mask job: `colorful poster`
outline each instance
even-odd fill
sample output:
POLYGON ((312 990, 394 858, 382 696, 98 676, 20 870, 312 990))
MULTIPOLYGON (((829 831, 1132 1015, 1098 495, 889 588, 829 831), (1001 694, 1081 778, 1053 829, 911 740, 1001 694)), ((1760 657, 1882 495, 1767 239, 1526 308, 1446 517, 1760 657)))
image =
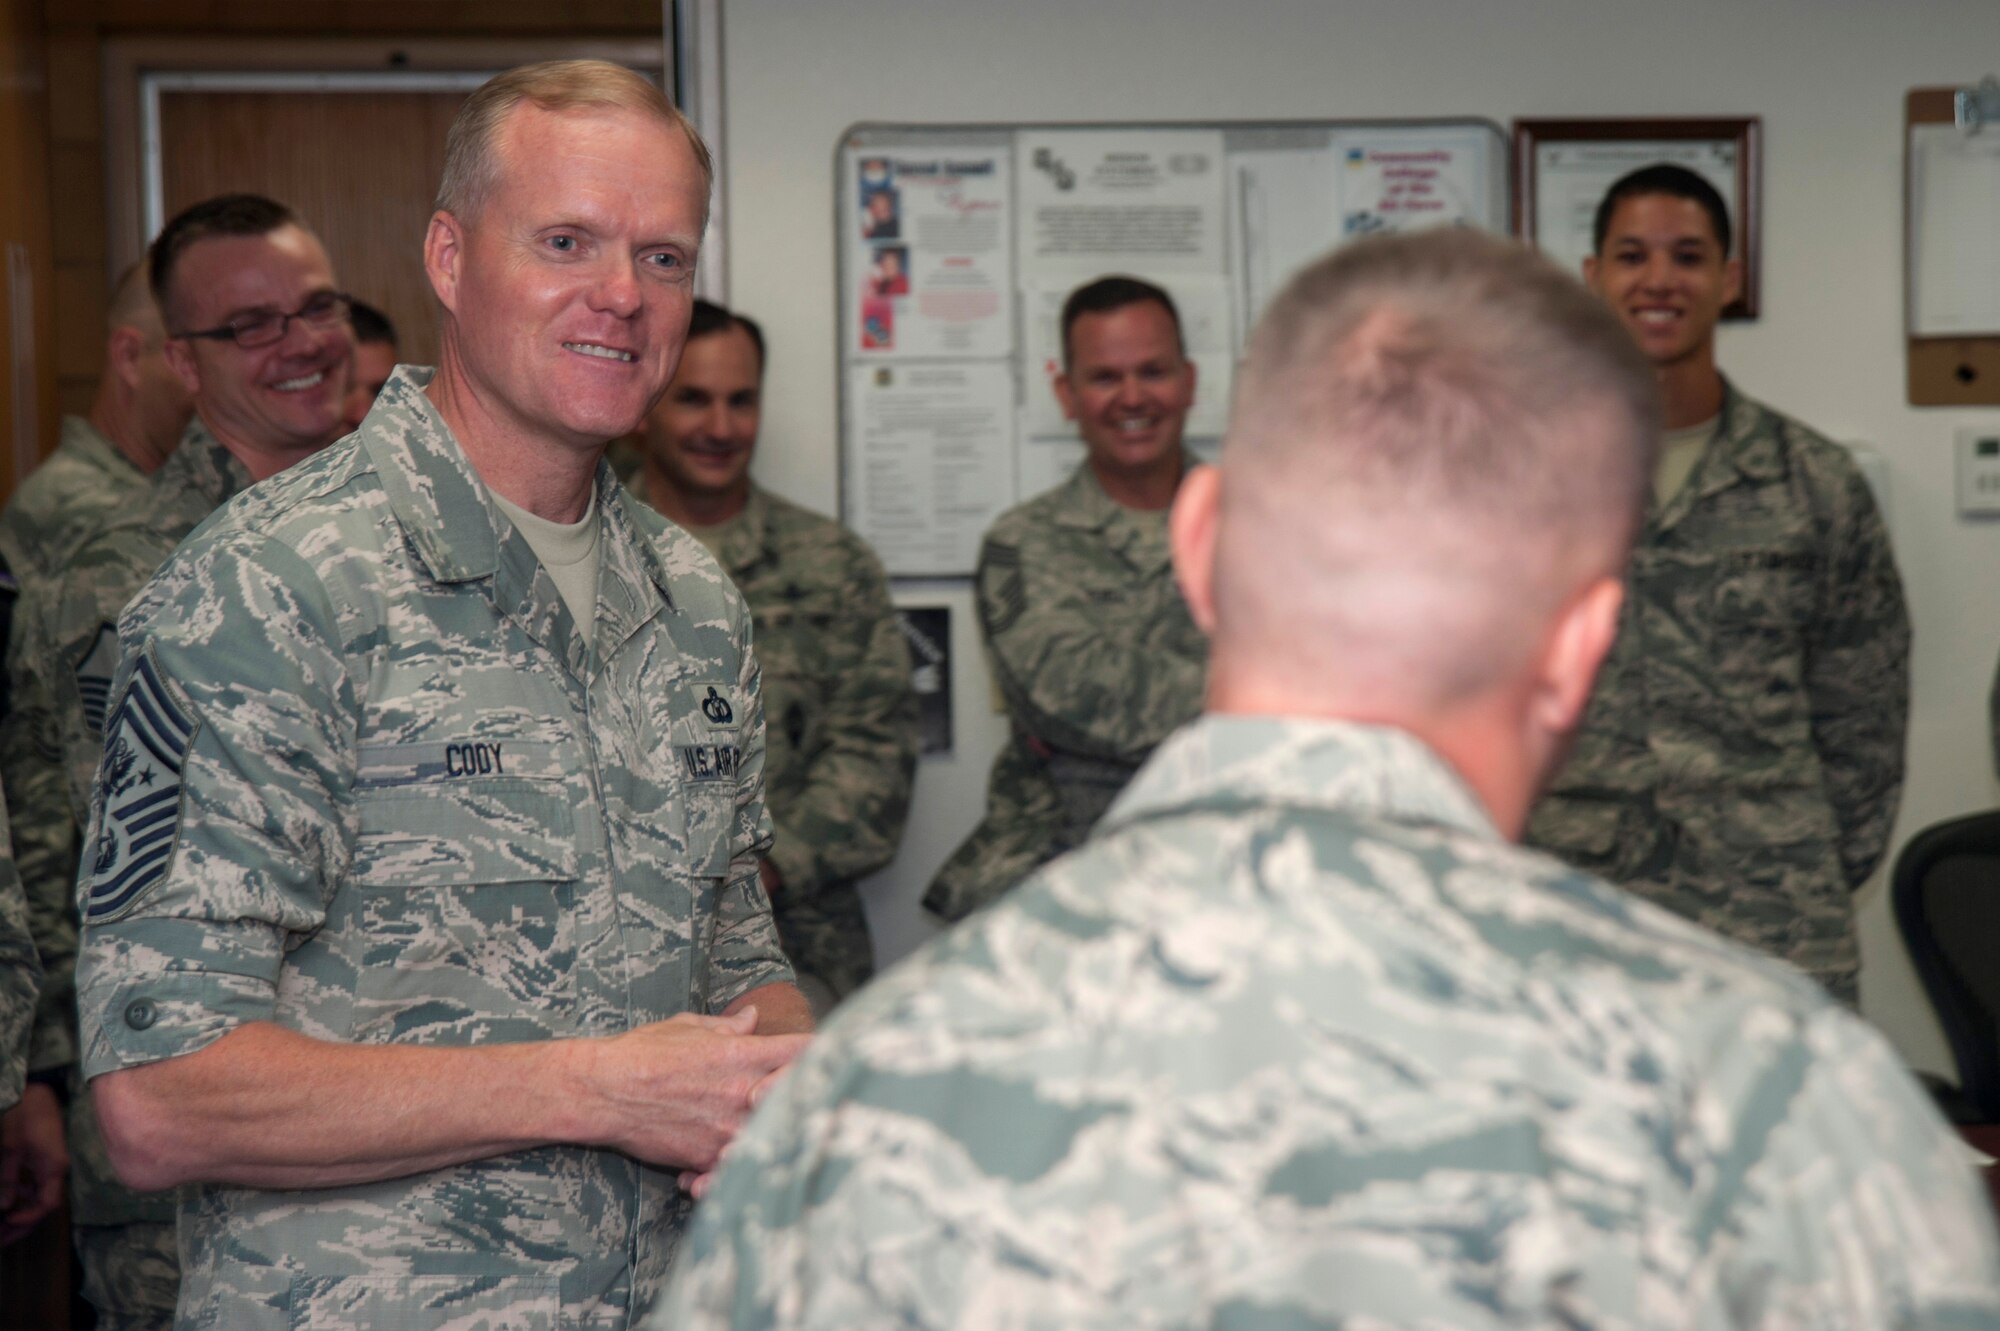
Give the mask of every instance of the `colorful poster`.
POLYGON ((1012 274, 1007 231, 1009 157, 1003 148, 928 146, 919 151, 850 149, 848 178, 853 184, 852 208, 847 224, 850 260, 845 269, 854 287, 844 302, 852 317, 852 350, 868 356, 927 357, 996 357, 1010 355, 1012 274))

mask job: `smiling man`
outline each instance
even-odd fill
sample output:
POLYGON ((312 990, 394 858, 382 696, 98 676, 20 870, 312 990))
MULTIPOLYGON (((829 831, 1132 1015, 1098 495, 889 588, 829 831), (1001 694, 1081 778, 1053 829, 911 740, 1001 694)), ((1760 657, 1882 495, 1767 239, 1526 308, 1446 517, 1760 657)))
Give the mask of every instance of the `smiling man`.
MULTIPOLYGON (((49 579, 29 588, 24 600, 19 722, 36 752, 60 754, 68 793, 60 815, 82 826, 102 744, 105 696, 118 655, 117 614, 193 528, 236 493, 317 451, 339 434, 353 348, 345 302, 322 244, 287 207, 260 195, 227 195, 197 203, 168 222, 149 253, 149 281, 166 329, 165 361, 193 398, 195 417, 139 498, 79 543, 49 579)), ((87 1097, 78 1099, 71 1111, 73 1215, 86 1295, 107 1331, 165 1327, 174 1315, 177 1275, 173 1197, 166 1193, 141 1194, 120 1184, 110 1167, 87 1097)))
POLYGON ((1596 250, 1584 273, 1653 364, 1664 402, 1666 439, 1617 638, 1571 759, 1536 812, 1529 838, 1574 863, 1728 935, 1794 962, 1851 1005, 1858 1001, 1859 955, 1851 899, 1883 856, 1903 780, 1910 630, 1901 585, 1873 495, 1843 448, 1739 392, 1715 366, 1715 326, 1741 286, 1727 212, 1715 189, 1685 168, 1654 165, 1614 183, 1596 214, 1596 250))
POLYGON ((175 555, 126 612, 80 886, 85 1067, 118 1171, 139 1187, 181 1186, 182 1323, 246 1328, 312 1326, 623 1328, 661 1280, 688 1205, 676 1175, 698 1184, 765 1085, 803 1045, 810 1018, 778 946, 756 864, 770 837, 761 797, 764 725, 744 603, 697 543, 625 499, 601 458, 607 441, 638 426, 680 358, 711 180, 706 149, 655 86, 618 66, 586 61, 529 66, 495 78, 468 99, 454 123, 423 257, 443 314, 441 365, 399 369, 356 434, 229 507, 175 555))
POLYGON ((1086 458, 1066 483, 1001 515, 985 537, 975 578, 982 633, 1010 718, 1010 735, 989 776, 987 814, 940 871, 924 904, 954 920, 995 898, 1035 868, 1079 843, 1156 744, 1199 711, 1206 647, 1172 578, 1165 515, 1192 461, 1181 439, 1196 386, 1173 302, 1163 289, 1132 277, 1101 277, 1071 292, 1061 313, 1065 363, 1052 388, 1086 444, 1086 458))
POLYGON ((786 952, 807 995, 821 1015, 873 975, 873 950, 856 881, 892 860, 902 832, 916 759, 916 706, 908 654, 880 562, 864 541, 834 521, 789 502, 753 483, 749 471, 759 432, 765 357, 764 336, 755 321, 697 299, 680 368, 645 424, 646 454, 629 491, 694 535, 720 562, 751 608, 768 724, 766 786, 775 839, 759 866, 786 952))

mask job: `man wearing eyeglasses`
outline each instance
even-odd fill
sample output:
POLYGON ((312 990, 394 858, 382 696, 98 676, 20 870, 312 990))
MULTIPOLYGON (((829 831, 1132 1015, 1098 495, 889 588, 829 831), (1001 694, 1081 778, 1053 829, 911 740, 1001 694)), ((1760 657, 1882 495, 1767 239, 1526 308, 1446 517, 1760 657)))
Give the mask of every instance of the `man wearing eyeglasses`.
MULTIPOLYGON (((125 605, 192 529, 234 495, 317 451, 340 434, 354 351, 347 297, 337 290, 331 263, 319 241, 284 204, 258 196, 236 193, 197 203, 171 220, 151 247, 149 278, 167 329, 166 357, 194 397, 195 414, 178 449, 154 476, 149 492, 121 519, 82 543, 44 591, 30 590, 23 622, 46 624, 49 640, 33 648, 35 681, 19 700, 38 745, 62 753, 74 816, 82 827, 102 749, 106 695, 118 657, 117 618, 125 605)), ((100 1328, 163 1328, 172 1322, 178 1283, 173 1193, 141 1194, 122 1186, 111 1171, 87 1096, 78 1098, 72 1113, 73 1211, 87 1297, 97 1309, 100 1328)))

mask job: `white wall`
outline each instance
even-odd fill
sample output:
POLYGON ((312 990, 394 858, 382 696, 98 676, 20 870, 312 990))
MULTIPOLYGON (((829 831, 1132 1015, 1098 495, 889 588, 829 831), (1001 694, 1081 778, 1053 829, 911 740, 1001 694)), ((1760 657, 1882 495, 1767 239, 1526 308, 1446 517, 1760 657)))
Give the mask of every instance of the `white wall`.
MULTIPOLYGON (((1514 116, 1761 115, 1764 129, 1763 318, 1723 332, 1720 360, 1741 386, 1842 440, 1872 444, 1890 463, 1892 527, 1916 625, 1910 772, 1896 842, 1936 820, 1998 803, 1984 705, 2000 642, 2000 524, 1963 522, 1953 510, 1952 431, 1962 423, 2000 429, 2000 411, 1915 410, 1904 403, 1902 338, 1902 99, 1908 87, 1970 83, 2000 66, 2000 4, 1993 0, 1532 0, 1418 0, 1340 5, 1284 0, 1014 0, 976 5, 930 0, 731 0, 725 35, 733 301, 763 321, 773 343, 759 476, 778 490, 830 511, 836 494, 832 161, 837 133, 854 121, 957 121, 1348 118, 1475 114, 1507 124, 1514 116)), ((987 759, 1000 737, 964 594, 953 595, 960 746, 952 761, 926 760, 903 856, 866 889, 883 955, 898 956, 926 933, 915 904, 931 871, 977 817, 987 759)), ((1903 956, 1879 881, 1863 895, 1864 1007, 1918 1066, 1945 1069, 1948 1059, 1903 956)), ((935 600, 934 588, 898 589, 900 600, 935 600)))

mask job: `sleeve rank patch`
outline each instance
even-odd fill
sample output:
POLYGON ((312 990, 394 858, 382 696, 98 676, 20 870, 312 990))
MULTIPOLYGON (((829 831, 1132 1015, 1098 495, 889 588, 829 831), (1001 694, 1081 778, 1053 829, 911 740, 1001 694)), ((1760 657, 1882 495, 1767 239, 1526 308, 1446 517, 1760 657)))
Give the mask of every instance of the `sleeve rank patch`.
POLYGON ((75 675, 87 727, 91 735, 100 737, 104 734, 110 689, 118 661, 119 647, 115 626, 106 622, 99 628, 89 651, 76 667, 75 675))
POLYGON ((122 700, 107 722, 105 754, 97 777, 102 811, 84 903, 84 917, 95 923, 121 914, 165 876, 177 837, 182 768, 195 726, 166 690, 149 655, 140 657, 122 700))

